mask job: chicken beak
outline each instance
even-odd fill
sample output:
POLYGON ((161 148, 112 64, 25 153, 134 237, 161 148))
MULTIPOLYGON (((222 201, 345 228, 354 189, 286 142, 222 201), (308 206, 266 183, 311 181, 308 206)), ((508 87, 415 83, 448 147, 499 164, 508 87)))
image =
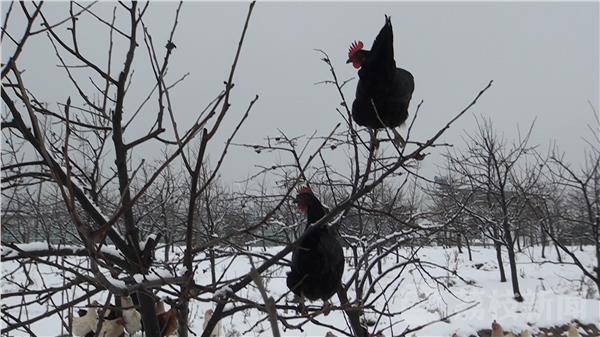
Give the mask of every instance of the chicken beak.
POLYGON ((346 64, 351 63, 352 63, 352 60, 350 59, 349 58, 346 62, 346 64))

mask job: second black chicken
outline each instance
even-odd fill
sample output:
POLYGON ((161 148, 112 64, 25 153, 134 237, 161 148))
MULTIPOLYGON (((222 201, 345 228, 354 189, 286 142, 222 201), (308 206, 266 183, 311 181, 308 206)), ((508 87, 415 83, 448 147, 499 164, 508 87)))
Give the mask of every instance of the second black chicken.
POLYGON ((327 213, 325 209, 309 187, 304 187, 299 190, 296 200, 299 209, 307 215, 307 225, 304 236, 292 253, 291 271, 287 273, 286 284, 293 293, 301 298, 307 298, 312 301, 320 299, 326 302, 334 295, 340 286, 344 268, 344 257, 342 248, 335 235, 334 230, 326 224, 322 224, 317 227, 310 227, 327 213))

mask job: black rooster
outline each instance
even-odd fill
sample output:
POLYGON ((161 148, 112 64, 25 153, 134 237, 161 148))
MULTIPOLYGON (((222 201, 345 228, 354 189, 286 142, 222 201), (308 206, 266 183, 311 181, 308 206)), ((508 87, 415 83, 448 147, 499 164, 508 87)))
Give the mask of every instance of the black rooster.
POLYGON ((291 264, 291 271, 287 273, 287 285, 290 290, 301 299, 301 307, 303 306, 302 299, 305 297, 312 301, 320 299, 326 302, 334 295, 340 285, 344 269, 344 257, 342 248, 333 231, 326 223, 317 227, 311 227, 310 224, 315 223, 325 215, 325 209, 309 187, 304 187, 299 190, 296 200, 299 209, 307 214, 307 226, 305 230, 305 235, 293 252, 291 264))
POLYGON ((411 73, 406 70, 396 67, 393 46, 393 32, 390 17, 386 16, 384 25, 377 36, 370 51, 362 49, 364 45, 361 41, 354 42, 349 49, 347 63, 351 63, 358 70, 359 80, 357 86, 355 99, 352 105, 352 117, 357 124, 375 130, 385 127, 391 128, 398 143, 403 145, 404 141, 394 128, 403 124, 408 116, 408 109, 414 88, 414 79, 411 73))

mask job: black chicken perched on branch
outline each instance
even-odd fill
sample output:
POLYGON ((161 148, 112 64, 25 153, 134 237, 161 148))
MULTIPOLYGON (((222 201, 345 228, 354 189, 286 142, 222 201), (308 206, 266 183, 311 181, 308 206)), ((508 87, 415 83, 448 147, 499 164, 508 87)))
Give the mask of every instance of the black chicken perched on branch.
POLYGON ((297 247, 293 250, 291 265, 291 271, 287 273, 286 283, 289 289, 302 300, 305 297, 312 301, 320 299, 327 303, 329 298, 334 295, 340 285, 344 269, 344 257, 342 248, 335 236, 334 230, 326 224, 322 224, 317 227, 311 226, 326 214, 325 209, 309 187, 303 187, 299 190, 296 200, 299 209, 307 215, 307 226, 304 232, 304 236, 297 247))
POLYGON ((364 50, 362 41, 355 41, 349 49, 347 63, 351 63, 358 70, 359 80, 357 86, 355 99, 352 105, 352 117, 357 124, 375 130, 385 127, 392 128, 397 143, 404 144, 404 140, 394 128, 403 124, 408 116, 408 109, 414 88, 414 79, 411 73, 406 70, 397 67, 394 59, 393 34, 390 17, 386 16, 384 25, 377 36, 370 51, 364 50))

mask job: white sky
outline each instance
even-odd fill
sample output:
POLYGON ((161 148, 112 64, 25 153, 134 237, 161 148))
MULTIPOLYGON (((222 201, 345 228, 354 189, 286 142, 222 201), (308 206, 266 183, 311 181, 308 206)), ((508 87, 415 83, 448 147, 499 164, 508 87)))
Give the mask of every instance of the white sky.
MULTIPOLYGON (((384 21, 384 14, 391 15, 394 30, 396 63, 414 74, 416 86, 410 110, 411 117, 420 99, 425 101, 414 131, 414 140, 426 140, 467 104, 492 79, 495 84, 474 108, 446 133, 442 141, 461 145, 463 134, 475 131, 474 115, 490 117, 498 131, 508 140, 517 136, 517 127, 524 129, 537 118, 532 143, 544 147, 555 140, 573 163, 583 162, 584 136, 590 135, 587 125, 594 119, 588 100, 598 109, 599 81, 599 2, 575 3, 493 3, 489 2, 437 3, 384 2, 380 3, 339 2, 323 3, 318 2, 298 3, 259 2, 255 8, 236 74, 231 109, 220 139, 225 140, 255 94, 261 95, 249 120, 237 138, 237 142, 259 143, 268 135, 276 135, 278 128, 291 136, 328 133, 340 119, 335 110, 340 101, 333 87, 313 84, 329 77, 328 69, 313 48, 319 48, 328 52, 341 79, 356 76, 355 68, 345 64, 349 43, 354 40, 363 40, 368 49, 384 21)), ((198 113, 222 88, 232 62, 248 7, 247 3, 232 2, 226 3, 185 2, 174 41, 177 46, 170 62, 168 81, 173 81, 189 71, 191 75, 171 93, 179 124, 185 125, 196 119, 198 113)), ((55 66, 59 63, 47 38, 41 33, 30 41, 23 53, 19 64, 38 99, 53 103, 66 101, 67 96, 77 97, 76 92, 62 71, 55 66)), ((108 36, 105 27, 87 16, 79 19, 80 48, 93 59, 106 63, 108 36)), ((222 171, 226 181, 243 178, 257 170, 253 165, 288 159, 274 158, 248 150, 233 149, 222 171)), ((146 21, 162 54, 169 34, 177 3, 152 3, 146 21)), ((133 85, 126 106, 134 111, 152 86, 144 44, 140 39, 133 85)), ((128 139, 137 138, 154 120, 156 106, 152 105, 139 116, 140 127, 129 130, 128 139)), ((109 21, 113 6, 117 7, 118 22, 123 27, 127 18, 117 3, 103 2, 93 7, 109 21)), ((47 16, 52 22, 64 18, 68 12, 68 3, 45 3, 47 16)), ((434 153, 423 162, 422 174, 430 178, 436 174, 440 156, 434 153)), ((113 75, 120 71, 125 52, 123 38, 117 38, 113 75)), ((161 147, 154 143, 137 149, 137 156, 151 158, 159 156, 161 147)), ((19 37, 22 19, 13 14, 8 27, 19 37)), ((347 166, 343 151, 329 154, 340 167, 347 166)), ((356 84, 355 80, 344 88, 347 99, 352 100, 356 84)), ((12 49, 6 42, 1 56, 4 62, 12 49)), ((211 148, 213 159, 220 151, 220 146, 211 148)), ((67 37, 66 25, 57 30, 67 37)), ((2 20, 8 3, 2 2, 2 20)))

